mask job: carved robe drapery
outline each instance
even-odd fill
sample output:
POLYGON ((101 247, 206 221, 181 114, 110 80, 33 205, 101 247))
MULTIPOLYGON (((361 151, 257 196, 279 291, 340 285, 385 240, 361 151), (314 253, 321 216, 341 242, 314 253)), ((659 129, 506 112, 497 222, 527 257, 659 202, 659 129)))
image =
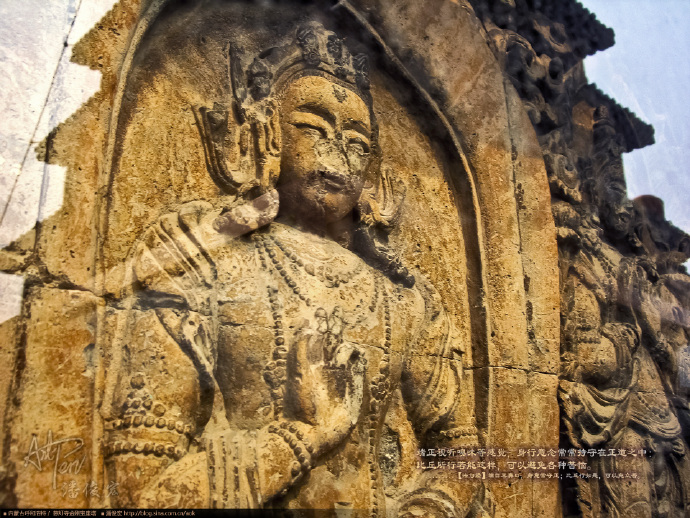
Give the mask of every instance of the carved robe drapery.
POLYGON ((637 284, 637 260, 623 257, 596 239, 579 253, 570 270, 563 291, 564 334, 563 339, 566 349, 565 379, 561 381, 560 392, 564 421, 574 448, 598 452, 596 457, 589 458, 589 473, 595 482, 578 481, 583 509, 595 517, 602 511, 613 517, 624 516, 644 517, 659 513, 664 516, 683 516, 687 498, 686 451, 678 419, 670 404, 661 381, 661 370, 644 341, 628 293, 637 293, 643 288, 637 284), (635 484, 623 484, 613 476, 614 472, 637 476, 635 484))
POLYGON ((149 487, 133 488, 140 501, 121 501, 120 505, 136 504, 259 508, 273 503, 298 508, 331 508, 335 506, 372 511, 386 508, 382 476, 378 465, 379 447, 388 416, 405 415, 421 441, 433 438, 436 445, 453 440, 476 445, 476 434, 457 412, 462 348, 433 288, 420 277, 414 290, 397 285, 336 243, 277 223, 236 239, 217 233, 210 225, 219 213, 200 201, 164 217, 146 232, 135 252, 132 266, 137 288, 134 294, 116 402, 108 440, 111 474, 123 485, 139 483, 128 475, 135 464, 151 471, 149 487), (352 363, 332 369, 363 369, 360 388, 355 373, 351 384, 334 379, 342 375, 333 371, 335 390, 350 401, 356 413, 341 418, 353 428, 346 440, 314 459, 311 452, 296 452, 289 439, 310 422, 309 416, 296 414, 290 399, 295 397, 294 378, 308 384, 309 372, 297 374, 296 342, 307 327, 323 339, 306 346, 306 361, 327 371, 339 355, 352 363), (131 390, 136 383, 148 394, 132 404, 131 390), (195 484, 198 491, 184 491, 195 484))

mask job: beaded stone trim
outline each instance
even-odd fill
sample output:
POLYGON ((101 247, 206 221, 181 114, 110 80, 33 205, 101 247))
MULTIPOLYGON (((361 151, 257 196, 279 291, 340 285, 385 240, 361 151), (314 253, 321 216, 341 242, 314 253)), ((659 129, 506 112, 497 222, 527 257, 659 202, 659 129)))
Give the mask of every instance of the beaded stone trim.
POLYGON ((175 431, 180 434, 185 434, 191 436, 193 429, 192 425, 184 424, 184 422, 173 419, 168 419, 161 417, 157 418, 150 415, 137 415, 133 416, 129 415, 122 419, 118 419, 110 422, 112 430, 121 430, 135 428, 142 426, 149 428, 157 428, 161 430, 175 431))
POLYGON ((454 438, 467 437, 476 438, 476 429, 473 427, 460 427, 449 430, 440 431, 440 435, 447 438, 454 438))
POLYGON ((368 462, 370 486, 371 512, 372 517, 379 516, 378 500, 377 496, 378 486, 378 472, 376 431, 379 414, 388 395, 390 389, 389 372, 390 356, 392 341, 392 336, 390 302, 390 296, 386 289, 379 287, 380 279, 376 277, 377 293, 383 293, 383 306, 385 326, 384 333, 383 356, 379 364, 379 373, 371 380, 370 387, 371 397, 370 401, 369 426, 368 462))
POLYGON ((148 442, 126 441, 116 441, 105 446, 105 456, 121 455, 130 453, 135 454, 154 455, 158 457, 167 456, 175 460, 180 460, 187 452, 171 443, 148 442))
POLYGON ((312 466, 312 458, 314 451, 312 446, 294 424, 289 424, 283 421, 280 425, 270 424, 268 430, 269 432, 280 436, 288 445, 292 450, 299 464, 295 463, 291 466, 291 475, 295 481, 311 470, 312 466))

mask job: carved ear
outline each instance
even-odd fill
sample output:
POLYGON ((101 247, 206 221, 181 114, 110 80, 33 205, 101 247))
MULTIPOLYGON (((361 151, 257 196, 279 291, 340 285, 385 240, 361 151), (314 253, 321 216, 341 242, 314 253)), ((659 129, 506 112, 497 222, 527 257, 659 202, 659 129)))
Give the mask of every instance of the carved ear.
POLYGON ((380 174, 375 184, 368 182, 364 186, 359 203, 360 216, 366 224, 380 228, 386 232, 390 232, 399 222, 402 207, 406 193, 406 187, 402 180, 395 178, 392 170, 387 167, 381 167, 380 174))

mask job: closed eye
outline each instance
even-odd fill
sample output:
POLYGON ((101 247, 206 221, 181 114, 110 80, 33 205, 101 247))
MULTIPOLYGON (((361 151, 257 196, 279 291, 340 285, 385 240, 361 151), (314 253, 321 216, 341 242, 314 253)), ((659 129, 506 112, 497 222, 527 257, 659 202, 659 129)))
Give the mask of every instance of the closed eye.
POLYGON ((369 154, 370 150, 369 144, 362 139, 358 138, 353 138, 348 141, 348 145, 352 148, 358 148, 358 151, 363 154, 369 154))
POLYGON ((327 138, 327 130, 324 128, 317 125, 305 122, 292 122, 291 124, 306 134, 310 134, 318 138, 322 138, 323 139, 327 138))

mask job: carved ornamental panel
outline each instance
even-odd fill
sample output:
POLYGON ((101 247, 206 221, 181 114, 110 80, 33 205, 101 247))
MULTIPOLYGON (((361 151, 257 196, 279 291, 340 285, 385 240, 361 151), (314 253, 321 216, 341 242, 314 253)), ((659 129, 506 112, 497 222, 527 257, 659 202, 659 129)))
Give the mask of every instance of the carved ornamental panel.
POLYGON ((14 354, 4 415, 2 494, 7 506, 265 509, 320 509, 333 516, 552 516, 561 509, 557 476, 540 479, 506 466, 505 477, 488 477, 490 456, 534 449, 557 452, 559 444, 559 305, 558 252, 547 173, 537 132, 480 28, 478 16, 466 2, 282 2, 123 0, 74 48, 74 61, 104 70, 100 92, 56 128, 41 149, 41 160, 68 168, 64 207, 2 253, 4 265, 27 278, 23 314, 1 329, 14 354))

